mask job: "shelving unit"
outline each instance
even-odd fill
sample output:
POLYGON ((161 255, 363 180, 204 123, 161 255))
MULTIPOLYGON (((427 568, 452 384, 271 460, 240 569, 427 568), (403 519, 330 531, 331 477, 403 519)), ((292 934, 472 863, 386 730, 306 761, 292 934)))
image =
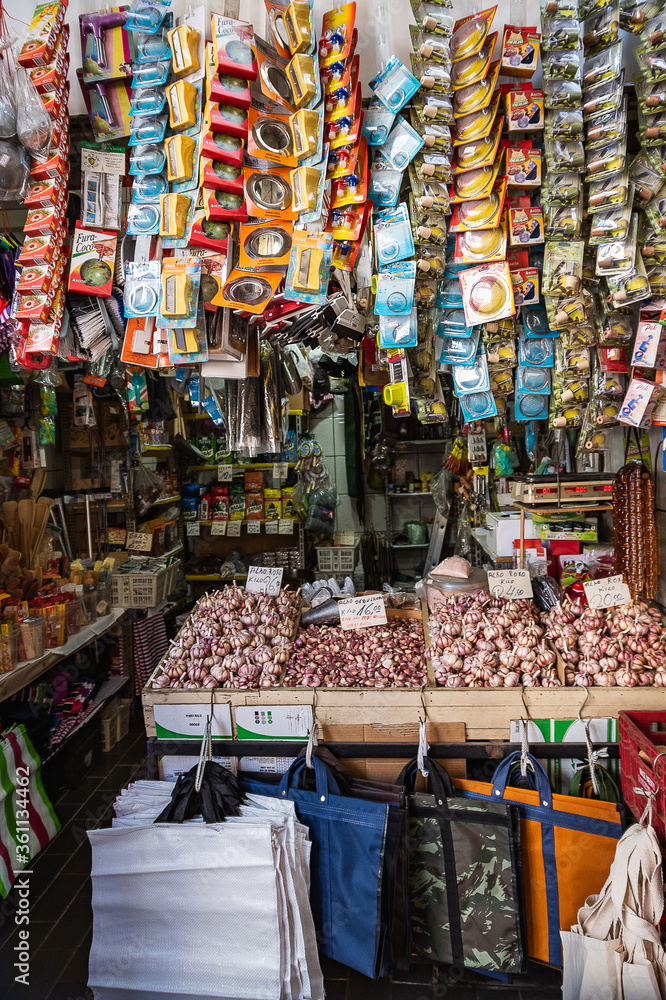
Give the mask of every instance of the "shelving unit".
POLYGON ((525 515, 528 513, 541 515, 575 511, 581 513, 608 511, 613 510, 613 503, 587 504, 582 501, 553 505, 528 505, 515 500, 514 505, 520 512, 520 541, 519 560, 520 568, 524 568, 525 515))

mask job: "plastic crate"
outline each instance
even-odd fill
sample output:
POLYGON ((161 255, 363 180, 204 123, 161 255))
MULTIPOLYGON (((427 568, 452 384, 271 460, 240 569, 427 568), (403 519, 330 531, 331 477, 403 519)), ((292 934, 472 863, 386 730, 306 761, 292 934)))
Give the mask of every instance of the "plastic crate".
POLYGON ((151 573, 114 573, 111 578, 111 606, 136 609, 151 608, 164 601, 174 587, 178 570, 180 564, 178 560, 172 567, 162 567, 151 573))
POLYGON ((131 607, 131 594, 130 577, 126 574, 114 573, 111 577, 111 597, 110 602, 112 607, 118 607, 127 608, 131 607))
POLYGON ((636 819, 640 818, 648 802, 648 797, 652 796, 652 823, 662 845, 666 848, 666 711, 622 711, 618 714, 621 781, 622 793, 627 805, 636 819))
POLYGON ((352 573, 356 565, 357 549, 357 545, 351 546, 317 547, 317 551, 318 567, 319 571, 331 573, 352 573))

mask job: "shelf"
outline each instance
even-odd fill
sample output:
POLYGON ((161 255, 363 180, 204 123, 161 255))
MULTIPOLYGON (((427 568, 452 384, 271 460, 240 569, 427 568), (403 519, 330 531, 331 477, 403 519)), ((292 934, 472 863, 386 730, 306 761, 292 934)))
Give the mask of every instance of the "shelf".
POLYGON ((162 452, 171 452, 173 449, 172 445, 168 444, 163 445, 142 445, 141 451, 141 455, 146 454, 152 454, 162 452))
POLYGON ((163 498, 159 498, 153 502, 152 506, 164 505, 170 503, 174 503, 182 499, 180 494, 175 494, 175 495, 163 498))
POLYGON ((442 438, 442 440, 436 439, 432 440, 408 439, 407 440, 398 438, 396 445, 406 444, 407 445, 437 445, 444 448, 446 443, 442 438))
MULTIPOLYGON (((282 464, 278 462, 268 462, 270 463, 234 464, 232 467, 235 472, 237 470, 242 471, 249 469, 272 470, 274 464, 282 464)), ((192 465, 188 466, 188 471, 212 471, 217 470, 219 464, 230 464, 222 462, 202 465, 192 465)), ((294 468, 295 463, 287 463, 288 468, 294 468)))
POLYGON ((47 748, 41 758, 42 765, 48 764, 68 743, 70 739, 84 727, 121 691, 130 680, 130 675, 112 675, 104 682, 93 699, 94 708, 85 717, 82 722, 69 731, 62 741, 52 748, 47 748))
POLYGON ((424 543, 412 544, 403 544, 393 541, 393 548, 397 551, 415 549, 421 549, 429 547, 429 542, 424 543))
POLYGON ((177 547, 167 552, 159 558, 167 558, 177 554, 184 550, 184 546, 181 542, 177 547))
POLYGON ((247 579, 247 574, 237 574, 232 577, 222 577, 219 575, 196 575, 186 574, 185 579, 192 582, 231 582, 231 581, 247 579))
POLYGON ((580 499, 571 498, 573 500, 563 502, 558 505, 529 505, 514 499, 513 504, 519 511, 539 516, 542 514, 561 513, 565 512, 583 514, 594 511, 608 511, 614 509, 613 504, 609 502, 598 504, 589 504, 580 499))
POLYGON ((390 499, 408 499, 424 497, 429 497, 433 494, 429 491, 420 491, 422 492, 404 493, 387 493, 386 496, 390 499))
POLYGON ((114 608, 109 615, 105 616, 92 625, 84 629, 69 639, 65 645, 46 651, 43 656, 36 659, 20 663, 11 671, 0 675, 0 701, 5 700, 23 688, 60 661, 63 657, 71 655, 111 629, 128 610, 123 608, 114 608))
POLYGON ((184 420, 187 421, 208 420, 212 420, 208 413, 196 413, 184 415, 184 420))

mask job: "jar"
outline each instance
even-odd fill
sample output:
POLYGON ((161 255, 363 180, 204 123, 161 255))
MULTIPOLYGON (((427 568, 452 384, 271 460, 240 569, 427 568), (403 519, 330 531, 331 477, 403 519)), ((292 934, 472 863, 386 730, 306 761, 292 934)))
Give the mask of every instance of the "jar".
POLYGON ((44 654, 45 640, 45 629, 44 618, 39 615, 30 615, 18 624, 18 639, 19 647, 18 654, 20 660, 32 660, 40 657, 44 654))
POLYGON ((94 624, 97 620, 97 588, 95 584, 87 584, 84 588, 84 596, 83 596, 85 611, 87 620, 86 625, 94 624))
POLYGON ((0 674, 8 673, 15 668, 18 658, 18 629, 12 625, 5 624, 0 627, 0 674))

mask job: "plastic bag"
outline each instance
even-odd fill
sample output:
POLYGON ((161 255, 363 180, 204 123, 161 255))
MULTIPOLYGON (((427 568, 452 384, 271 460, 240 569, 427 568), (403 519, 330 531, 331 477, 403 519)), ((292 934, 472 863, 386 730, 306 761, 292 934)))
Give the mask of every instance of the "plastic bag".
POLYGON ((140 516, 144 514, 161 494, 164 489, 165 484, 164 479, 148 469, 142 464, 140 464, 135 474, 134 483, 134 487, 136 499, 137 511, 140 516))
POLYGON ((22 111, 17 118, 17 137, 26 150, 33 156, 39 156, 46 153, 51 143, 51 120, 34 85, 24 67, 18 64, 13 75, 15 105, 22 111))
POLYGON ((17 116, 11 80, 8 70, 6 59, 0 60, 0 138, 10 138, 16 136, 17 124, 17 116))
POLYGON ((14 141, 0 140, 0 201, 23 201, 27 195, 30 181, 29 167, 23 149, 14 141))
POLYGON ((448 498, 452 478, 451 473, 444 469, 440 469, 431 480, 431 490, 434 502, 438 510, 444 517, 448 516, 450 509, 450 504, 448 498))
POLYGON ((308 513, 305 525, 305 529, 314 533, 330 536, 334 536, 334 520, 335 510, 339 501, 337 489, 316 488, 310 495, 308 513))

